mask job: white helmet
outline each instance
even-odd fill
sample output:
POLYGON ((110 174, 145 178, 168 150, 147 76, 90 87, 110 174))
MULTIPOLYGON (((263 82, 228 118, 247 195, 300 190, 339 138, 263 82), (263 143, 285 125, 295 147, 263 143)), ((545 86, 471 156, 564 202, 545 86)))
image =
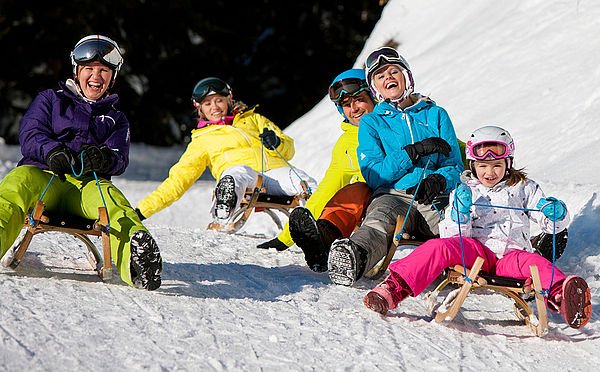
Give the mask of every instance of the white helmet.
POLYGON ((123 63, 122 53, 117 43, 113 40, 105 36, 99 35, 90 35, 79 40, 70 54, 73 70, 73 74, 77 76, 77 66, 80 65, 97 60, 104 64, 108 67, 113 70, 113 75, 111 81, 111 85, 113 84, 120 69, 123 63))
POLYGON ((484 126, 474 131, 468 140, 465 147, 466 158, 470 169, 473 170, 472 165, 474 160, 489 160, 506 159, 507 171, 512 167, 515 147, 513 138, 507 130, 496 126, 484 126))

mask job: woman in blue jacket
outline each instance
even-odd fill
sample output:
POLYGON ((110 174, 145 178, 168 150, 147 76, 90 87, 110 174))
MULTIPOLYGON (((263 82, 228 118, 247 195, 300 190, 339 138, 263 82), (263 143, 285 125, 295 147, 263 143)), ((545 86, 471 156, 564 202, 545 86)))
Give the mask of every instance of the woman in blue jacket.
POLYGON ((447 112, 427 97, 414 92, 414 82, 408 63, 394 48, 385 47, 373 51, 366 60, 367 81, 378 103, 373 112, 362 116, 358 134, 359 145, 357 151, 362 175, 374 193, 361 227, 348 239, 337 240, 331 247, 328 262, 329 276, 334 283, 349 286, 376 265, 387 253, 392 241, 397 215, 406 216, 405 232, 427 239, 438 236, 439 213, 433 203, 437 196, 449 193, 459 182, 459 176, 464 167, 454 129, 447 112))
POLYGON ((26 212, 32 208, 50 182, 43 199, 46 210, 58 212, 90 219, 96 219, 98 208, 104 204, 94 178, 96 173, 106 203, 110 224, 111 253, 122 280, 131 285, 151 290, 158 288, 161 283, 162 262, 158 247, 123 194, 111 183, 110 178, 123 173, 128 165, 129 147, 129 122, 123 113, 115 109, 114 105, 118 102, 118 96, 109 92, 124 61, 117 43, 107 37, 99 35, 91 35, 79 40, 71 53, 73 76, 64 83, 60 82, 58 90, 49 89, 41 92, 33 101, 21 121, 19 137, 23 156, 16 168, 7 174, 0 184, 0 257, 4 255, 13 243, 21 230, 26 212))

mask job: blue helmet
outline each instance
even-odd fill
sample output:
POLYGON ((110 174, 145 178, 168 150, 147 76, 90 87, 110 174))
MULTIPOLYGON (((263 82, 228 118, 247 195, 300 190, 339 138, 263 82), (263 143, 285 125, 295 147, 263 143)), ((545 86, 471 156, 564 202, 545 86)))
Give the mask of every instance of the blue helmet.
POLYGON ((342 107, 340 104, 345 95, 353 96, 362 92, 366 91, 372 99, 372 96, 369 87, 367 83, 365 73, 363 69, 349 69, 336 76, 330 85, 328 90, 330 99, 336 106, 340 114, 347 120, 342 107))

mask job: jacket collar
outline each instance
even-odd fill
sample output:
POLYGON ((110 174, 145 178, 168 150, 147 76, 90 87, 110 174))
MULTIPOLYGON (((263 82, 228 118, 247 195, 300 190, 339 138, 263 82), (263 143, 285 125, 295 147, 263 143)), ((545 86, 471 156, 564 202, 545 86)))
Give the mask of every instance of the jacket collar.
POLYGON ((65 82, 58 82, 59 88, 58 92, 62 92, 65 96, 71 99, 76 102, 82 102, 90 104, 93 107, 103 108, 112 106, 118 102, 119 98, 117 94, 112 94, 106 95, 102 98, 96 101, 90 100, 83 96, 79 90, 76 84, 72 79, 69 79, 65 82))
POLYGON ((435 105, 435 102, 431 98, 422 95, 418 93, 413 93, 410 97, 415 103, 408 107, 404 109, 397 108, 393 103, 386 101, 380 101, 376 106, 374 112, 375 113, 381 116, 394 116, 400 113, 404 113, 417 112, 429 106, 435 105))

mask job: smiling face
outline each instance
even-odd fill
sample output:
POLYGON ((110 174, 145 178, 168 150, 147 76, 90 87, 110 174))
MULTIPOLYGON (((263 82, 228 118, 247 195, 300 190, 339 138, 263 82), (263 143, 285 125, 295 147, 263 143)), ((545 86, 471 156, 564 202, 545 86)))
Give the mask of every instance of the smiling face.
POLYGON ((374 107, 374 103, 369 94, 365 91, 353 96, 347 96, 341 101, 340 105, 346 117, 351 124, 358 126, 360 122, 361 117, 365 114, 373 111, 374 107))
POLYGON ((477 179, 485 186, 490 188, 502 181, 507 172, 507 165, 505 159, 496 160, 474 161, 473 165, 476 175, 477 179))
POLYGON ((77 67, 77 77, 82 94, 88 99, 95 101, 101 98, 109 88, 113 74, 113 71, 108 67, 98 61, 95 61, 85 65, 81 65, 77 67))
POLYGON ((376 91, 385 99, 395 100, 402 97, 406 88, 406 83, 404 75, 400 66, 392 64, 388 64, 375 71, 372 77, 372 83, 376 91))
POLYGON ((218 94, 213 94, 204 98, 198 107, 198 113, 205 118, 210 121, 215 121, 222 120, 224 116, 228 115, 228 98, 222 95, 218 94))

